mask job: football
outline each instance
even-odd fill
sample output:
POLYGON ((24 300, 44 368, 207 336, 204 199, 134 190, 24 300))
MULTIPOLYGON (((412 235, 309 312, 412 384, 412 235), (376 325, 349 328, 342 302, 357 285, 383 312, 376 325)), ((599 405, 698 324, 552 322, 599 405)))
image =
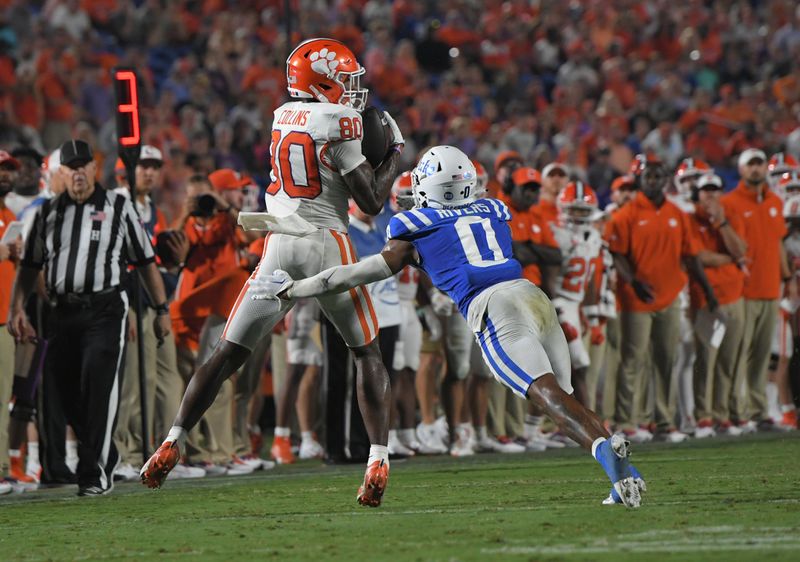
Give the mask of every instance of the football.
POLYGON ((362 112, 363 129, 362 148, 362 153, 373 168, 377 168, 385 157, 389 149, 391 138, 391 131, 388 125, 384 121, 383 112, 371 106, 367 106, 362 112))

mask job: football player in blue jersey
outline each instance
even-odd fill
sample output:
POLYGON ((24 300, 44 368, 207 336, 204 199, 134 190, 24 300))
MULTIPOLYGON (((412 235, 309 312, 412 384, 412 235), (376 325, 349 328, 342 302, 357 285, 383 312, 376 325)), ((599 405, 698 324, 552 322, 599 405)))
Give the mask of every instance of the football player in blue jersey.
POLYGON ((603 467, 612 483, 612 496, 628 507, 639 507, 644 483, 637 471, 628 463, 629 443, 620 435, 610 435, 597 415, 580 404, 573 396, 568 346, 553 305, 541 289, 522 277, 520 263, 513 258, 511 233, 507 223, 511 216, 506 206, 498 200, 475 198, 476 172, 468 157, 456 147, 436 146, 425 152, 412 173, 414 207, 391 218, 387 231, 389 241, 381 253, 354 264, 330 268, 310 278, 294 280, 280 269, 259 281, 250 281, 255 299, 294 299, 342 292, 359 285, 390 277, 408 264, 421 268, 429 275, 436 287, 448 294, 467 320, 481 347, 484 359, 498 380, 542 409, 564 433, 588 450, 603 467))

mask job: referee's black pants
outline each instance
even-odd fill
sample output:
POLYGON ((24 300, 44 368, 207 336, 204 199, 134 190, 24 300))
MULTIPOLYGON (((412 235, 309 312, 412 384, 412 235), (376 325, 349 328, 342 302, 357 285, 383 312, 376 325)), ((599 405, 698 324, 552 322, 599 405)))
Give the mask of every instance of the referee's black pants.
POLYGON ((77 436, 79 461, 77 473, 79 487, 96 486, 109 490, 113 485, 113 473, 120 459, 113 438, 118 409, 127 330, 128 299, 124 293, 115 291, 109 294, 96 295, 82 303, 58 303, 49 320, 49 345, 44 371, 45 389, 52 388, 57 392, 68 423, 72 426, 77 436))

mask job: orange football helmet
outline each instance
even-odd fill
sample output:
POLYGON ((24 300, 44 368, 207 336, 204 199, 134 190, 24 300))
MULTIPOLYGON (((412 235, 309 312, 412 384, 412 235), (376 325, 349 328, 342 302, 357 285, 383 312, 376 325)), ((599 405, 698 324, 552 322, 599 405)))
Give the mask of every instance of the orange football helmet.
POLYGON ((319 101, 344 105, 360 111, 366 106, 368 89, 361 87, 361 79, 366 70, 358 62, 353 52, 338 40, 325 38, 316 38, 304 41, 294 49, 287 59, 287 88, 290 96, 297 98, 315 99, 319 101))
POLYGON ((475 166, 477 177, 477 183, 475 189, 475 194, 476 198, 484 198, 487 194, 488 181, 489 179, 488 174, 484 166, 476 160, 472 160, 473 165, 475 166))
POLYGON ((568 184, 559 195, 557 200, 557 204, 561 218, 562 224, 581 225, 586 225, 597 219, 598 213, 598 199, 593 189, 587 184, 581 181, 575 181, 568 184))
POLYGON ((778 192, 785 196, 789 197, 800 193, 800 170, 794 170, 782 175, 778 182, 778 192))
POLYGON ((680 163, 674 174, 673 182, 678 194, 689 196, 691 195, 691 184, 698 179, 701 175, 712 172, 712 168, 705 162, 701 160, 692 158, 685 158, 680 163))
POLYGON ((789 219, 800 219, 800 194, 796 194, 787 198, 784 204, 783 210, 783 214, 784 218, 789 219))
POLYGON ((635 155, 631 163, 629 174, 637 178, 641 176, 647 166, 660 166, 664 164, 656 155, 640 153, 635 155))
POLYGON ((413 196, 412 177, 410 171, 406 171, 396 178, 392 186, 390 198, 390 207, 396 212, 411 208, 413 205, 413 196), (407 202, 411 202, 409 206, 402 205, 407 202))
POLYGON ((767 168, 770 175, 776 176, 780 176, 798 168, 798 161, 790 154, 782 152, 774 153, 769 160, 767 168))

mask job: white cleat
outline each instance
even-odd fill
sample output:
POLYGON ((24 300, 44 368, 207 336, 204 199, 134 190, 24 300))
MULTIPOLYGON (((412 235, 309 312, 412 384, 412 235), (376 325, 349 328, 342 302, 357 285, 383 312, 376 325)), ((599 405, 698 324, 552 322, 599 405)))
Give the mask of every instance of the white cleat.
POLYGON ((134 467, 129 463, 123 463, 118 466, 114 474, 115 478, 119 480, 126 481, 140 480, 140 469, 134 467))
POLYGON ((451 446, 450 451, 450 455, 454 457, 464 457, 471 456, 475 455, 475 451, 470 446, 468 441, 465 442, 459 439, 455 444, 451 446))
POLYGON ((498 439, 487 436, 487 437, 479 440, 477 450, 480 452, 495 452, 507 454, 514 454, 526 452, 526 447, 506 438, 498 439))
POLYGON ((448 444, 450 439, 449 432, 449 426, 445 416, 441 416, 437 418, 433 425, 436 431, 443 443, 448 444))
POLYGON ((526 449, 530 451, 538 452, 543 451, 548 448, 553 449, 558 449, 565 448, 567 445, 555 439, 552 439, 550 435, 545 434, 541 432, 540 428, 532 425, 525 425, 527 442, 526 449))
POLYGON ((420 445, 418 450, 420 454, 444 454, 448 452, 447 446, 445 444, 433 424, 428 425, 421 423, 417 427, 417 439, 420 445))
POLYGON ((456 439, 450 448, 450 455, 454 457, 465 457, 474 455, 475 451, 471 445, 471 438, 475 433, 470 425, 463 425, 456 428, 456 439))
POLYGON ((631 431, 625 431, 625 437, 632 443, 644 443, 649 442, 653 440, 653 434, 649 430, 639 427, 638 426, 635 430, 631 431))
POLYGON ((716 436, 716 432, 713 427, 709 426, 700 426, 695 429, 694 434, 695 439, 702 439, 714 437, 716 436))
POLYGON ((171 479, 187 479, 202 478, 206 476, 206 471, 202 468, 187 465, 178 462, 166 478, 171 479))
POLYGON ((749 420, 749 421, 739 424, 738 428, 741 430, 741 434, 743 435, 755 433, 758 429, 756 422, 749 420))
POLYGON ((227 465, 227 476, 234 476, 245 475, 253 473, 256 469, 254 465, 245 461, 239 457, 234 457, 227 465))
POLYGON ((742 430, 736 425, 734 425, 729 422, 718 425, 717 434, 721 436, 725 436, 738 437, 742 435, 742 430))
MULTIPOLYGON (((555 432, 548 437, 548 441, 558 443, 563 447, 577 447, 580 445, 573 440, 567 436, 559 432, 555 432)), ((556 446, 552 448, 560 448, 556 446)))
POLYGON ((320 443, 314 439, 306 439, 301 442, 298 457, 303 460, 314 459, 320 459, 324 457, 325 450, 320 443))
POLYGON ((8 482, 6 481, 0 480, 0 495, 4 495, 12 493, 13 489, 12 485, 8 482))
POLYGON ((415 455, 415 452, 411 449, 407 448, 399 439, 395 431, 390 431, 387 446, 390 455, 404 456, 406 457, 415 455))
POLYGON ((658 433, 654 436, 654 440, 657 441, 669 443, 680 443, 685 441, 689 439, 689 436, 686 434, 677 430, 669 431, 658 433))

